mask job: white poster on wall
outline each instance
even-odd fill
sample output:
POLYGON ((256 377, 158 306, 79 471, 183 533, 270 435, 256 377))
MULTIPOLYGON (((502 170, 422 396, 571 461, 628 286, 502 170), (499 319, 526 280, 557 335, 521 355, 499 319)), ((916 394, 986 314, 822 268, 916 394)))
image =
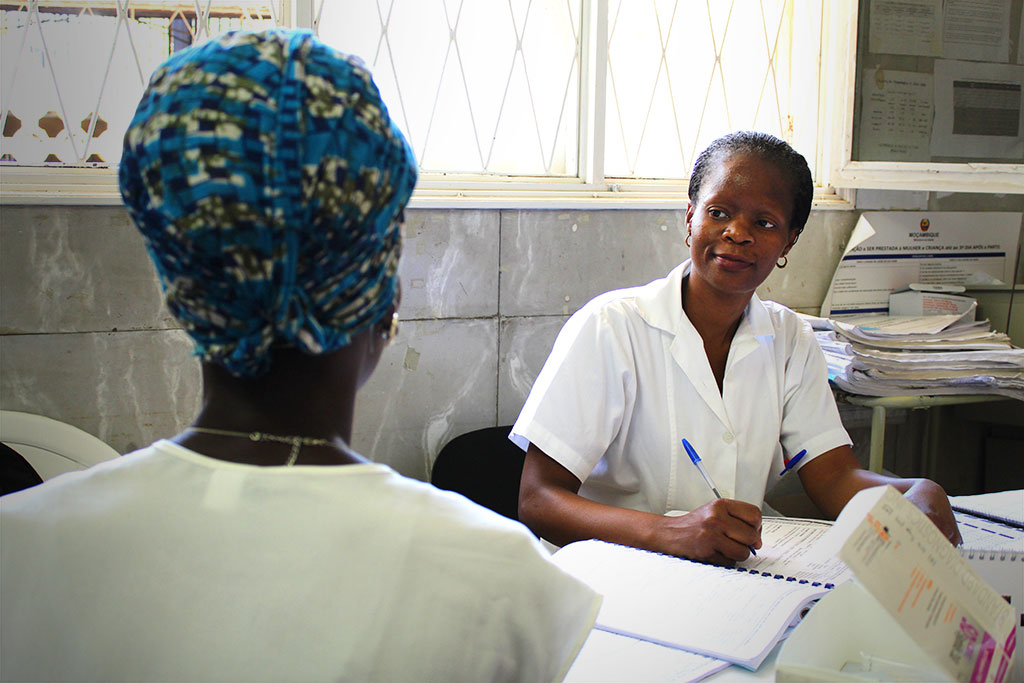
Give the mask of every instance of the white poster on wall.
POLYGON ((935 114, 931 142, 931 155, 938 157, 960 157, 984 159, 1024 159, 1024 67, 1006 64, 993 64, 936 59, 934 71, 935 99, 935 114))
POLYGON ((863 74, 861 117, 859 131, 859 161, 929 161, 933 105, 933 86, 931 74, 877 69, 866 69, 863 74))
POLYGON ((944 7, 942 56, 948 59, 961 59, 994 62, 1009 62, 1010 10, 1010 0, 946 0, 944 7))
POLYGON ((942 0, 871 0, 869 16, 869 51, 875 53, 898 54, 928 56, 941 56, 942 26, 942 0))
POLYGON ((820 312, 822 317, 852 314, 887 313, 890 293, 913 283, 956 285, 995 285, 1013 283, 1021 225, 1022 213, 1009 212, 902 212, 865 212, 860 217, 833 277, 820 312))

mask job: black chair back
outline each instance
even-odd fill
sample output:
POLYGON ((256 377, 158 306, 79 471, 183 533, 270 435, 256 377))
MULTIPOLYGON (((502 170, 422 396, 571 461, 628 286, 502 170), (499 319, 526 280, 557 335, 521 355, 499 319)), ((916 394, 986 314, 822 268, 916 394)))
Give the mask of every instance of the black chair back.
POLYGON ((431 481, 436 487, 461 493, 475 502, 510 518, 518 521, 518 507, 519 489, 525 454, 521 449, 507 438, 512 426, 507 425, 476 430, 456 437, 443 447, 435 460, 431 475, 431 481))
POLYGON ((0 442, 0 495, 4 495, 28 488, 42 483, 42 479, 32 466, 22 455, 6 444, 0 442))

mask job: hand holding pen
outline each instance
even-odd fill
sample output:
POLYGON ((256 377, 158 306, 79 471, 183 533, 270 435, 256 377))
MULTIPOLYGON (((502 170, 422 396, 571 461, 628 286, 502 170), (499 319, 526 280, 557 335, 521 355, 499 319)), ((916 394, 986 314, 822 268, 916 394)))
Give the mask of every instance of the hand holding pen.
MULTIPOLYGON (((682 442, 684 448, 690 458, 692 463, 696 466, 699 472, 717 499, 722 499, 722 496, 701 463, 701 459, 691 444, 684 438, 682 442)), ((751 545, 746 546, 751 554, 756 557, 756 553, 755 548, 751 545)))

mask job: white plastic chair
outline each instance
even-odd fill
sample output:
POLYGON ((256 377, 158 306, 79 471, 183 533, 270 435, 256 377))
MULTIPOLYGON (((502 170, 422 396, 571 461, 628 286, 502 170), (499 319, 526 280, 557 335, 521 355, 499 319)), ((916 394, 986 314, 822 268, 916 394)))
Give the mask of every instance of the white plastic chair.
POLYGON ((21 412, 0 410, 0 440, 25 458, 44 481, 65 472, 84 469, 100 462, 118 457, 119 453, 100 439, 74 426, 43 416, 21 412))

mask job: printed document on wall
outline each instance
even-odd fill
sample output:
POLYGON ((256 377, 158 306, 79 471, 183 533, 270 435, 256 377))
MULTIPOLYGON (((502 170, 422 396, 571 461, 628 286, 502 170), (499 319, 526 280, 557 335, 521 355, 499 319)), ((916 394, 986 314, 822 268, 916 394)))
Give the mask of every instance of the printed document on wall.
POLYGON ((946 0, 944 10, 944 20, 942 56, 948 59, 960 59, 991 62, 1008 62, 1009 55, 1010 0, 946 0))
POLYGON ((957 157, 1024 161, 1024 67, 1007 64, 992 64, 936 59, 934 73, 935 95, 935 118, 932 132, 931 153, 933 157, 957 157))
POLYGON ((942 55, 941 49, 942 33, 942 0, 871 0, 869 18, 869 51, 875 53, 914 55, 938 57, 942 55))
POLYGON ((820 312, 822 317, 852 314, 887 313, 890 293, 914 283, 957 285, 1007 285, 1013 282, 1022 217, 1020 212, 864 212, 858 221, 834 274, 820 312))
POLYGON ((863 75, 861 116, 859 142, 859 160, 900 161, 929 161, 933 102, 932 98, 933 88, 931 74, 877 69, 865 69, 863 75))

